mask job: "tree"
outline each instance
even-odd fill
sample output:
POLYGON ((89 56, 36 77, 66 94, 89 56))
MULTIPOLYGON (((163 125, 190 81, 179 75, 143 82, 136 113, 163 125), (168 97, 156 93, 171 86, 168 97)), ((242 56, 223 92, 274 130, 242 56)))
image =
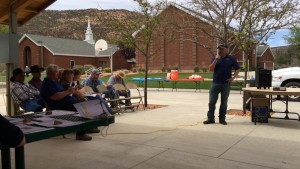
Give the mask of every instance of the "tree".
POLYGON ((147 82, 149 66, 149 58, 155 55, 156 51, 151 51, 150 53, 150 48, 154 39, 155 34, 161 34, 162 36, 168 34, 166 31, 164 22, 162 21, 163 19, 160 14, 162 10, 166 5, 164 1, 157 1, 152 4, 145 0, 133 0, 139 5, 137 12, 141 14, 134 18, 129 18, 121 24, 119 22, 115 22, 116 18, 111 18, 110 27, 118 32, 117 38, 113 39, 114 42, 118 44, 122 44, 121 46, 128 49, 134 49, 138 52, 142 53, 143 56, 145 56, 145 79, 144 92, 145 106, 146 108, 148 103, 147 100, 147 82))
POLYGON ((295 27, 290 28, 290 34, 286 39, 289 44, 288 56, 292 57, 291 58, 291 65, 297 65, 299 63, 300 59, 300 27, 299 27, 293 26, 295 27))
POLYGON ((8 31, 8 26, 6 25, 1 25, 0 23, 0 33, 8 33, 9 29, 8 31))
MULTIPOLYGON (((246 57, 244 61, 245 69, 245 75, 247 78, 248 62, 253 58, 254 51, 259 43, 264 42, 278 29, 285 28, 299 22, 299 0, 224 0, 190 0, 190 4, 193 8, 193 9, 198 11, 199 15, 205 14, 211 22, 214 28, 214 34, 210 34, 211 38, 216 38, 220 43, 228 45, 232 52, 239 50, 243 51, 246 57)), ((244 83, 246 86, 246 78, 245 79, 244 83)), ((244 99, 246 98, 244 94, 244 99)), ((243 106, 245 109, 245 104, 243 106)))

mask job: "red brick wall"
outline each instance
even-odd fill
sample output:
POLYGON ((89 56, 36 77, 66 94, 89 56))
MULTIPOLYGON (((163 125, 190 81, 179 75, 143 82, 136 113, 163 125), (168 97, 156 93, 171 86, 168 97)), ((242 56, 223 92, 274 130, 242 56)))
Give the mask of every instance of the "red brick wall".
MULTIPOLYGON (((160 70, 164 66, 172 68, 178 66, 180 70, 193 70, 197 66, 201 68, 204 67, 208 67, 212 56, 207 49, 200 46, 205 45, 212 49, 212 51, 216 51, 216 41, 209 38, 206 34, 202 32, 196 31, 195 24, 199 27, 206 29, 206 31, 211 32, 210 25, 197 19, 190 15, 170 5, 161 15, 167 18, 168 22, 172 22, 182 26, 181 30, 173 27, 169 27, 167 32, 164 36, 157 32, 154 37, 150 48, 150 52, 153 53, 156 51, 159 51, 149 58, 149 70, 160 70), (202 45, 197 45, 194 40, 195 38, 202 45), (173 36, 172 40, 169 38, 173 36)), ((145 56, 141 55, 143 54, 136 49, 137 67, 145 67, 145 56)))
MULTIPOLYGON (((109 66, 110 68, 110 61, 108 57, 91 57, 73 56, 53 55, 49 50, 44 47, 43 48, 43 66, 45 67, 50 64, 57 64, 59 67, 64 68, 70 68, 70 61, 73 60, 75 61, 75 65, 82 65, 89 64, 99 68, 100 65, 100 61, 105 61, 108 68, 109 66)), ((31 51, 31 62, 29 66, 36 65, 41 65, 41 47, 36 45, 32 41, 27 38, 25 38, 19 45, 19 67, 21 68, 25 68, 25 55, 24 51, 26 47, 29 47, 31 51)), ((118 59, 115 61, 118 62, 118 59)))
POLYGON ((29 47, 31 52, 31 56, 30 61, 28 66, 34 65, 36 64, 40 65, 41 63, 40 57, 41 49, 39 46, 35 45, 32 41, 27 38, 25 38, 19 45, 19 67, 21 68, 25 68, 25 48, 28 47, 29 47))
POLYGON ((259 58, 259 64, 261 68, 263 68, 273 70, 273 67, 274 59, 271 52, 270 48, 268 48, 266 52, 259 58))
MULTIPOLYGON (((134 68, 135 64, 136 63, 128 63, 126 58, 125 57, 121 52, 121 50, 119 50, 113 54, 113 69, 114 71, 118 70, 123 69, 131 70, 133 66, 134 68)), ((108 61, 109 64, 108 64, 110 67, 110 62, 108 58, 109 63, 108 61)))

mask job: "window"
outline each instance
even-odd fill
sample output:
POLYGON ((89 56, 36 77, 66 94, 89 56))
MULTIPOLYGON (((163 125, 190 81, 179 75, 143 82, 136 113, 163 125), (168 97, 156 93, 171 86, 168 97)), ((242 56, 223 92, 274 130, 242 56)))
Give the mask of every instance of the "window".
POLYGON ((106 68, 106 62, 104 61, 100 61, 100 67, 104 68, 102 69, 106 68))
POLYGON ((24 49, 24 67, 27 66, 31 66, 31 48, 28 46, 27 45, 24 49))
POLYGON ((75 65, 75 61, 74 60, 70 60, 70 67, 72 70, 75 65))

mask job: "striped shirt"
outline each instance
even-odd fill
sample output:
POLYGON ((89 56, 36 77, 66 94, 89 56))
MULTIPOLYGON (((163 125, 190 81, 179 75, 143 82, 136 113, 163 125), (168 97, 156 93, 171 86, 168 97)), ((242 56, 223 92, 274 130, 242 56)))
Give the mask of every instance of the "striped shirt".
POLYGON ((16 82, 10 82, 10 90, 12 97, 19 106, 21 103, 31 99, 35 99, 38 98, 40 93, 38 89, 29 84, 26 84, 15 81, 16 82))

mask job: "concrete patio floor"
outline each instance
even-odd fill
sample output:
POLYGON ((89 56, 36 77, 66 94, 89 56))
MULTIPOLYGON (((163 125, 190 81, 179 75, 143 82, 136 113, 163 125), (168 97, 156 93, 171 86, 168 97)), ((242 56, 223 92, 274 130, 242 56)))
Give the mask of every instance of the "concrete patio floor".
MULTIPOLYGON (((154 89, 148 89, 148 103, 168 106, 151 110, 128 111, 116 116, 115 124, 110 125, 107 131, 108 135, 104 137, 99 134, 92 134, 93 140, 88 142, 76 141, 74 134, 67 135, 65 139, 58 137, 25 145, 26 168, 31 169, 141 169, 230 169, 238 168, 251 169, 265 169, 269 168, 292 169, 299 169, 300 163, 300 121, 271 119, 267 123, 252 123, 250 117, 227 115, 228 126, 217 124, 203 125, 202 121, 206 119, 208 99, 208 91, 194 92, 194 90, 187 90, 179 89, 176 93, 168 89, 158 91, 154 89)), ((242 94, 238 91, 232 91, 229 100, 228 109, 242 109, 242 94)), ((299 102, 291 102, 289 106, 290 111, 300 112, 299 102)), ((276 102, 272 105, 274 110, 285 111, 285 105, 280 102, 276 102)), ((105 134, 107 128, 102 130, 105 134)))

